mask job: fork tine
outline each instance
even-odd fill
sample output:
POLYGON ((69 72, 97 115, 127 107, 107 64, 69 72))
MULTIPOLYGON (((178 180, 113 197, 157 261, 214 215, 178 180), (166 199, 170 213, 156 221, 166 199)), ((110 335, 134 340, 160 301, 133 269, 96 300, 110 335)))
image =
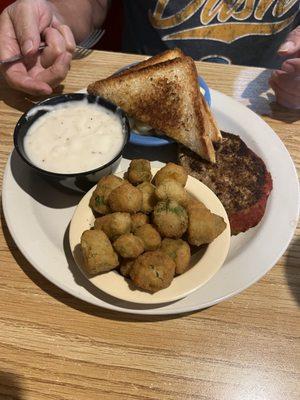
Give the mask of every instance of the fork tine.
POLYGON ((85 57, 92 53, 92 50, 91 49, 83 48, 77 48, 76 51, 73 56, 73 59, 80 59, 85 57))
POLYGON ((89 47, 93 47, 96 43, 98 43, 100 39, 101 39, 105 32, 104 30, 98 30, 95 34, 93 38, 91 39, 90 40, 89 47))
POLYGON ((96 30, 91 33, 91 35, 82 42, 76 47, 76 50, 73 56, 73 59, 79 59, 83 58, 87 56, 92 52, 91 47, 93 47, 101 38, 105 32, 105 30, 96 30))
POLYGON ((100 29, 93 31, 86 39, 82 41, 79 45, 81 47, 89 48, 95 45, 100 39, 103 35, 105 31, 103 30, 98 30, 100 29))
POLYGON ((95 32, 94 30, 93 32, 80 43, 79 44, 80 47, 85 47, 89 44, 90 38, 94 36, 95 32))
POLYGON ((96 41, 99 33, 99 31, 97 30, 93 32, 90 36, 87 41, 88 43, 89 44, 93 42, 94 42, 95 39, 96 41))

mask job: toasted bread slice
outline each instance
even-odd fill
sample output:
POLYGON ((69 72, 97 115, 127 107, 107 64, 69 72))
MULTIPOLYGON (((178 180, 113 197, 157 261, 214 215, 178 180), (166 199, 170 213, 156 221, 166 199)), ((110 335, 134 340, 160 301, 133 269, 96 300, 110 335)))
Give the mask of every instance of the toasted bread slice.
POLYGON ((176 48, 172 49, 170 49, 151 57, 144 61, 138 63, 124 70, 117 74, 118 76, 134 71, 139 70, 146 67, 177 58, 184 57, 185 55, 180 49, 176 48))
MULTIPOLYGON (((139 70, 146 67, 157 64, 177 58, 185 57, 183 51, 178 48, 173 48, 175 49, 170 49, 151 57, 146 60, 134 65, 127 69, 117 74, 119 76, 134 71, 139 70)), ((209 121, 208 126, 209 124, 209 129, 208 133, 210 137, 213 142, 219 142, 223 139, 220 131, 218 128, 214 118, 211 113, 206 101, 204 100, 203 105, 207 113, 209 121)))
POLYGON ((99 95, 121 107, 128 115, 148 125, 181 143, 208 161, 215 162, 215 151, 210 137, 211 123, 208 110, 205 106, 205 101, 199 89, 195 64, 191 58, 184 56, 156 64, 118 76, 111 77, 101 80, 89 85, 88 90, 90 94, 99 95))

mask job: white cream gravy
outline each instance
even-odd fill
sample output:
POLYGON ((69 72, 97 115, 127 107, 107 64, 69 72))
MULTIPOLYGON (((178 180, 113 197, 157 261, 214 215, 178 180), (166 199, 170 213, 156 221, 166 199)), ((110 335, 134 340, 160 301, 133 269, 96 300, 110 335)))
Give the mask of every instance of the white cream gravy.
POLYGON ((49 112, 40 117, 29 129, 24 139, 24 148, 27 155, 34 165, 50 172, 65 173, 78 173, 88 171, 104 165, 113 159, 119 152, 123 145, 124 139, 120 117, 104 107, 94 104, 89 103, 86 100, 82 101, 72 101, 53 106, 40 107, 40 109, 45 109, 49 112))

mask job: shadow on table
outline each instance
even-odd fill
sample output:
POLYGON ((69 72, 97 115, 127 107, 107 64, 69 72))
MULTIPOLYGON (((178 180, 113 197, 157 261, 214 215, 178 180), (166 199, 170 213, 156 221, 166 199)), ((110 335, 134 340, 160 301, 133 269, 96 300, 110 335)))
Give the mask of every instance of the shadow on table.
MULTIPOLYGON (((9 232, 2 211, 1 214, 1 221, 3 229, 3 233, 8 247, 16 262, 27 276, 42 290, 55 299, 62 303, 79 311, 87 313, 87 314, 112 320, 116 320, 128 322, 138 322, 157 321, 180 318, 183 315, 188 315, 193 313, 186 313, 174 315, 165 315, 157 316, 130 314, 130 308, 132 308, 132 303, 120 301, 104 293, 92 285, 81 273, 75 263, 69 247, 68 238, 68 230, 66 231, 64 239, 64 245, 67 259, 68 259, 70 271, 71 271, 77 284, 86 288, 93 295, 107 302, 123 308, 125 312, 121 312, 105 309, 91 304, 77 298, 60 289, 45 278, 28 262, 16 246, 9 232)), ((150 306, 138 305, 134 304, 134 309, 147 309, 156 308, 158 305, 150 306)))
POLYGON ((268 116, 270 113, 270 102, 275 101, 275 96, 271 93, 266 93, 269 88, 268 81, 271 74, 271 70, 264 70, 251 81, 247 85, 241 95, 241 99, 248 99, 249 103, 248 107, 253 111, 261 115, 267 114, 268 116))
POLYGON ((291 292, 296 300, 298 305, 300 306, 300 260, 299 255, 300 241, 299 237, 290 243, 287 253, 285 269, 285 274, 288 285, 291 292))
POLYGON ((300 110, 292 110, 280 105, 274 101, 270 103, 271 112, 270 116, 272 119, 291 124, 300 120, 300 110))
POLYGON ((24 399, 23 395, 24 393, 21 386, 21 381, 20 376, 17 375, 12 373, 6 372, 0 370, 0 399, 16 400, 20 400, 24 399))
MULTIPOLYGON (((31 96, 24 93, 11 88, 9 86, 3 78, 1 81, 1 85, 3 89, 0 94, 0 101, 3 101, 7 105, 19 111, 24 112, 28 111, 32 106, 50 96, 36 97, 31 96)), ((57 95, 62 93, 64 89, 64 85, 59 85, 55 90, 53 95, 57 95)))
POLYGON ((269 91, 270 87, 268 82, 272 72, 271 70, 264 70, 251 81, 248 84, 242 93, 240 98, 249 100, 248 108, 260 115, 269 117, 273 119, 281 121, 287 123, 292 123, 300 120, 300 110, 292 110, 282 106, 277 103, 275 96, 273 92, 269 91))

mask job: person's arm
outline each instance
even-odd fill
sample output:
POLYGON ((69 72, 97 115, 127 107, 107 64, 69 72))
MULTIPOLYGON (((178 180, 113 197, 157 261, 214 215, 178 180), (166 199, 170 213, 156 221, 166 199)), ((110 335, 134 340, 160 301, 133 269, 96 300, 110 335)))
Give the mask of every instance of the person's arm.
POLYGON ((1 71, 9 84, 16 89, 35 95, 52 93, 52 88, 58 85, 65 77, 69 69, 73 51, 75 50, 75 39, 79 42, 87 36, 92 30, 101 25, 106 15, 109 0, 18 0, 3 11, 0 17, 0 60, 22 53, 26 58, 18 62, 2 66, 1 71), (47 48, 41 53, 37 52, 42 39, 46 42, 47 48))
POLYGON ((110 0, 47 0, 52 4, 54 11, 61 23, 69 26, 74 36, 77 43, 79 43, 89 35, 91 31, 101 27, 106 17, 110 0))

